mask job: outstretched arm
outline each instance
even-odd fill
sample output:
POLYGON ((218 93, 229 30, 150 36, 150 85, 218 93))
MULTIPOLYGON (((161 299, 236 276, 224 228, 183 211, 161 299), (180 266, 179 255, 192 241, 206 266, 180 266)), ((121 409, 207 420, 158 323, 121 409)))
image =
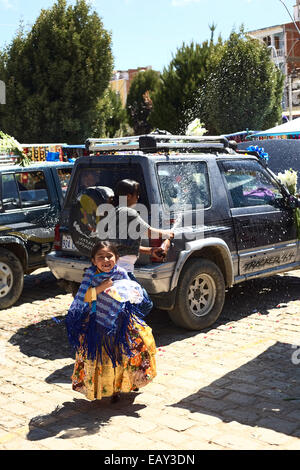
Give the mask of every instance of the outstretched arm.
POLYGON ((174 232, 170 230, 166 230, 158 229, 151 227, 149 227, 148 231, 148 235, 151 239, 151 234, 154 233, 160 235, 162 238, 167 239, 173 239, 174 237, 174 232))
POLYGON ((150 247, 140 246, 139 250, 140 252, 141 253, 146 254, 152 257, 157 261, 162 261, 163 258, 165 258, 171 245, 171 242, 169 238, 162 243, 160 247, 150 247))

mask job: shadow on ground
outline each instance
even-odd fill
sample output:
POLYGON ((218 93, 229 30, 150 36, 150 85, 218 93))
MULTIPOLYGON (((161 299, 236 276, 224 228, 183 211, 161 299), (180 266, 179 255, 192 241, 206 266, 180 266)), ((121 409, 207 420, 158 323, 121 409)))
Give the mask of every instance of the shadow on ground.
MULTIPOLYGON (((229 322, 245 318, 254 313, 259 312, 263 315, 267 315, 271 309, 275 308, 279 305, 284 305, 291 301, 299 300, 300 277, 294 276, 290 273, 284 275, 280 275, 252 280, 236 285, 228 290, 226 294, 223 310, 218 320, 209 328, 201 331, 206 332, 221 325, 225 325, 229 322)), ((197 335, 199 332, 188 331, 175 326, 166 311, 154 310, 149 316, 147 320, 148 324, 152 327, 154 336, 158 346, 164 346, 181 339, 197 335)))
POLYGON ((120 401, 114 404, 110 404, 110 398, 104 398, 100 401, 94 401, 90 402, 84 399, 75 399, 71 402, 65 402, 62 406, 57 408, 51 413, 45 415, 34 417, 29 424, 29 431, 26 438, 31 441, 38 441, 59 435, 59 439, 70 439, 92 435, 98 433, 102 427, 106 425, 112 417, 118 416, 139 417, 138 412, 146 406, 133 403, 137 393, 132 393, 122 395, 120 401))
MULTIPOLYGON (((282 276, 275 276, 249 281, 235 286, 227 291, 223 312, 217 322, 203 332, 232 321, 245 318, 257 310, 264 315, 268 314, 269 310, 274 308, 279 304, 283 305, 291 301, 299 299, 300 278, 290 274, 282 276)), ((26 355, 51 360, 73 357, 73 352, 69 347, 63 315, 27 326, 29 327, 19 329, 10 339, 10 343, 19 346, 21 352, 26 355)), ((158 347, 167 345, 199 334, 199 332, 185 330, 174 325, 167 312, 154 308, 145 320, 152 329, 158 347)))
POLYGON ((291 344, 277 342, 261 354, 239 368, 223 376, 206 387, 200 388, 198 392, 188 396, 182 400, 170 406, 188 409, 192 412, 207 414, 218 418, 226 422, 237 422, 254 428, 254 432, 261 433, 254 427, 265 428, 284 434, 300 437, 300 425, 299 421, 300 411, 300 368, 294 359, 300 359, 300 346, 297 351, 291 344))
POLYGON ((64 320, 66 316, 59 316, 44 320, 20 329, 9 340, 10 343, 19 347, 22 353, 30 357, 36 357, 48 360, 54 360, 74 357, 74 354, 69 345, 64 320))
POLYGON ((71 377, 73 373, 74 364, 73 363, 70 365, 64 366, 64 367, 55 371, 46 378, 46 382, 50 384, 54 384, 56 383, 63 384, 61 383, 71 384, 71 377))
POLYGON ((36 271, 31 274, 25 276, 24 281, 24 286, 23 291, 18 301, 13 306, 19 306, 25 303, 35 301, 45 300, 50 297, 54 297, 58 295, 62 295, 66 293, 62 288, 60 288, 55 277, 50 270, 45 268, 45 269, 36 271))
MULTIPOLYGON (((206 414, 217 418, 226 423, 234 422, 254 428, 251 434, 255 438, 267 439, 269 444, 277 445, 273 435, 269 436, 264 433, 268 430, 294 437, 300 437, 299 411, 300 401, 300 368, 293 361, 292 355, 295 351, 291 344, 277 342, 261 354, 239 368, 221 377, 207 386, 200 389, 195 393, 186 397, 180 401, 167 406, 186 409, 193 413, 206 414)), ((29 424, 29 432, 26 438, 32 441, 42 440, 49 437, 57 436, 61 439, 70 439, 95 434, 115 416, 140 417, 139 411, 146 406, 142 404, 134 404, 137 393, 122 394, 121 401, 112 405, 109 398, 105 398, 100 401, 90 402, 84 399, 76 399, 72 402, 66 402, 51 413, 33 418, 29 424)), ((71 366, 66 366, 64 370, 65 376, 71 372, 71 366)), ((57 379, 53 373, 47 380, 51 383, 57 379)), ((295 358, 300 358, 300 353, 298 349, 295 358)))

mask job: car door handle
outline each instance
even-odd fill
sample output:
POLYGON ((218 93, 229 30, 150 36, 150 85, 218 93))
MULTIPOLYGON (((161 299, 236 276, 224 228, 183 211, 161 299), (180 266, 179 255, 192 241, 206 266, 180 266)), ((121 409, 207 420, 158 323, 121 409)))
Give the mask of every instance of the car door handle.
POLYGON ((243 226, 249 226, 250 222, 250 219, 241 219, 240 221, 240 225, 243 226))

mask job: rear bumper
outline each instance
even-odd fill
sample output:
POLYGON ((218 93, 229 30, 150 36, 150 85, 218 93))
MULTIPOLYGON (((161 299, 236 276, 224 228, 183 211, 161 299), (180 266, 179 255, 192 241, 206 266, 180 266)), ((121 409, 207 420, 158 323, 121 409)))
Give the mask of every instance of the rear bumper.
MULTIPOLYGON (((175 262, 165 262, 167 263, 154 264, 142 266, 137 266, 135 269, 134 274, 137 279, 150 295, 155 295, 163 293, 168 293, 170 290, 171 282, 175 268, 175 262)), ((47 255, 46 259, 47 265, 57 279, 61 279, 77 283, 81 283, 84 274, 84 270, 91 265, 90 260, 79 258, 73 258, 64 256, 58 252, 52 251, 47 255)))
POLYGON ((142 266, 137 266, 135 269, 134 274, 137 279, 150 295, 154 295, 163 293, 167 293, 170 291, 172 278, 175 268, 175 262, 165 262, 167 263, 154 264, 142 266))
POLYGON ((47 265, 57 279, 61 279, 70 281, 78 283, 81 283, 84 274, 84 270, 92 264, 87 260, 65 257, 59 254, 59 252, 52 251, 47 255, 46 260, 47 265))

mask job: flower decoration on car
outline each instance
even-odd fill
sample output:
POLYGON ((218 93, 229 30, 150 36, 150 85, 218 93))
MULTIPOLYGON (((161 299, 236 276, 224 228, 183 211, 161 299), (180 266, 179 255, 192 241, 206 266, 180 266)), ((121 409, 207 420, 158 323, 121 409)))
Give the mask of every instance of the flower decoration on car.
POLYGON ((295 195, 297 191, 297 171, 290 169, 291 170, 287 170, 283 173, 278 173, 278 175, 277 176, 281 183, 285 185, 291 195, 295 195))
POLYGON ((201 120, 198 118, 197 118, 191 122, 188 126, 186 130, 186 135, 191 136, 201 136, 206 133, 208 132, 203 126, 205 125, 199 121, 201 120))
POLYGON ((15 138, 1 131, 0 132, 0 154, 5 154, 14 155, 18 157, 17 159, 17 163, 23 166, 24 166, 30 163, 31 161, 25 154, 21 145, 15 138))
POLYGON ((294 206, 294 214, 295 220, 297 227, 297 238, 300 239, 300 208, 298 207, 297 200, 297 171, 291 169, 286 171, 283 173, 279 173, 277 176, 280 181, 287 189, 290 194, 290 203, 293 208, 294 206))

